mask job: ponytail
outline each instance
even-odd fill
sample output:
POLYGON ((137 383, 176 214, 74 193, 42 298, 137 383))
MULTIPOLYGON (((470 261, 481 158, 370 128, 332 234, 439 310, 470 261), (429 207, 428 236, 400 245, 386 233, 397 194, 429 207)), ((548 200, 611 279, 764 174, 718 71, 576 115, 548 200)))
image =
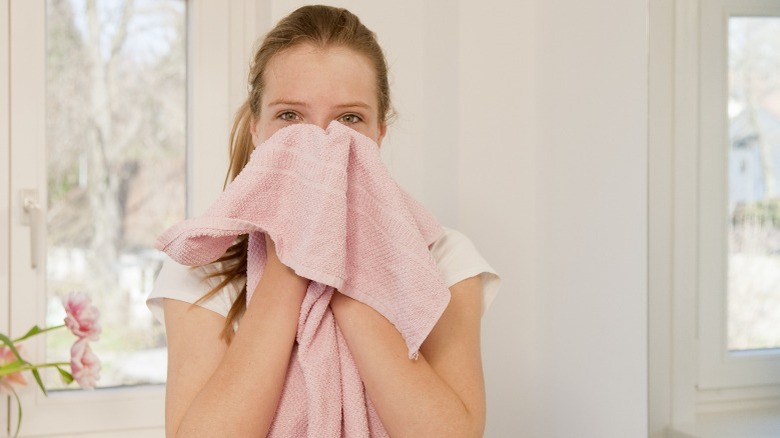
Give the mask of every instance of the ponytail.
POLYGON ((248 161, 254 146, 252 142, 251 127, 254 119, 254 115, 248 100, 242 104, 236 114, 229 138, 229 150, 230 162, 223 186, 223 190, 227 187, 228 183, 234 179, 241 171, 248 161))
MULTIPOLYGON (((230 162, 223 186, 223 191, 230 182, 234 180, 248 162, 254 146, 252 142, 251 125, 254 119, 254 115, 248 100, 239 109, 235 116, 229 139, 229 148, 230 162)), ((248 241, 248 236, 244 234, 239 236, 222 257, 211 263, 222 263, 222 267, 215 272, 205 274, 204 279, 219 277, 221 281, 194 304, 198 304, 215 295, 223 288, 237 279, 246 278, 248 241)), ((245 313, 247 291, 245 283, 226 316, 226 321, 220 336, 229 344, 234 336, 233 325, 245 313)))

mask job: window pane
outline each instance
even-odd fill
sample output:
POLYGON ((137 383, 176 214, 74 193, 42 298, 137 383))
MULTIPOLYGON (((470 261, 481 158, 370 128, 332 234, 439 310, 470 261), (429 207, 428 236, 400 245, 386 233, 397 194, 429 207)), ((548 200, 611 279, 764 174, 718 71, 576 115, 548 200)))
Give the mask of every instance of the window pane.
MULTIPOLYGON (((64 316, 60 299, 71 290, 86 291, 101 311, 102 335, 92 348, 102 361, 101 387, 165 382, 165 335, 144 305, 163 255, 152 248, 156 233, 185 217, 186 203, 186 49, 186 5, 184 0, 47 0, 47 104, 46 115, 48 196, 47 233, 47 324, 61 324, 64 316)), ((61 330, 47 337, 47 360, 68 360, 73 337, 61 330)), ((46 377, 51 387, 61 387, 60 379, 52 374, 46 377)))
POLYGON ((728 105, 730 146, 729 163, 729 271, 728 309, 729 315, 728 338, 729 350, 742 350, 776 348, 780 347, 780 237, 780 199, 777 194, 780 187, 780 17, 732 17, 729 23, 729 98, 728 105))

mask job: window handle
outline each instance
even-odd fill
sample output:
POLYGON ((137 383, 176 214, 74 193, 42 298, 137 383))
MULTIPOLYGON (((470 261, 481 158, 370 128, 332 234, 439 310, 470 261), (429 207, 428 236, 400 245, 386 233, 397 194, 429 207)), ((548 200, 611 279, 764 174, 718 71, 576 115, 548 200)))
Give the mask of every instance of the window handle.
POLYGON ((30 243, 31 265, 33 269, 37 269, 39 242, 41 207, 38 201, 38 194, 36 189, 25 189, 20 191, 22 206, 24 212, 22 224, 30 226, 30 243))

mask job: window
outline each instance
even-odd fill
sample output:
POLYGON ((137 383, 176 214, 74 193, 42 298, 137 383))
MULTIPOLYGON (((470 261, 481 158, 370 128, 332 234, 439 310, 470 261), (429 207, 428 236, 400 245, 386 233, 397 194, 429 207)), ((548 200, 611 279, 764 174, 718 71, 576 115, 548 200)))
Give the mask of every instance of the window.
MULTIPOLYGON (((143 303, 160 261, 151 244, 159 226, 186 217, 186 3, 182 0, 122 2, 118 1, 41 0, 11 3, 11 157, 11 200, 29 198, 39 206, 39 212, 21 216, 23 232, 12 232, 12 278, 20 277, 11 288, 11 330, 17 333, 34 324, 57 325, 64 318, 60 297, 72 290, 86 291, 101 310, 103 333, 93 347, 103 363, 98 391, 90 392, 68 390, 55 373, 43 373, 45 383, 53 390, 47 398, 35 390, 23 393, 23 434, 73 433, 111 428, 145 428, 161 426, 165 357, 164 339, 161 328, 150 319, 143 303), (57 421, 52 418, 80 418, 84 410, 94 408, 103 413, 86 421, 57 421), (124 409, 144 414, 138 417, 122 419, 117 413, 124 409)), ((68 361, 71 337, 62 332, 39 337, 26 343, 26 351, 39 362, 68 361)))
MULTIPOLYGON (((650 127, 649 257, 650 263, 649 436, 697 436, 704 431, 727 427, 740 437, 775 426, 780 412, 768 408, 777 406, 780 399, 780 351, 777 347, 777 316, 771 316, 773 296, 780 291, 773 285, 773 273, 756 275, 750 266, 755 263, 761 271, 774 264, 761 233, 773 233, 774 226, 762 204, 766 203, 759 144, 749 110, 744 83, 746 75, 745 31, 769 40, 760 45, 753 41, 747 49, 772 53, 773 29, 758 32, 757 22, 774 26, 780 16, 780 4, 772 0, 676 0, 672 2, 650 2, 650 127), (721 415, 754 408, 752 415, 733 415, 743 421, 738 425, 721 415), (742 286, 751 282, 761 285, 761 294, 742 286), (771 325, 760 323, 761 318, 774 319, 771 325)), ((771 111, 758 106, 751 110, 758 113, 771 111)), ((771 84, 769 73, 758 82, 771 84)), ((779 62, 773 56, 764 65, 779 62)), ((772 84, 763 91, 774 92, 772 84)))
MULTIPOLYGON (((103 334, 93 348, 104 364, 96 391, 74 391, 60 385, 56 376, 48 376, 48 386, 58 388, 45 397, 33 387, 20 393, 24 413, 21 436, 163 436, 165 356, 162 328, 153 322, 144 302, 162 256, 149 248, 155 235, 187 214, 196 214, 220 193, 224 174, 213 169, 227 169, 226 143, 231 115, 240 103, 228 93, 245 81, 247 54, 232 48, 250 48, 262 30, 255 1, 216 2, 193 0, 0 0, 0 48, 0 175, 0 210, 11 213, 0 217, 3 249, 0 259, 0 324, 14 336, 24 333, 33 325, 58 324, 62 317, 60 295, 74 289, 87 290, 102 311, 103 334), (30 196, 41 207, 39 225, 20 207, 24 196, 30 196)), ((28 358, 36 362, 66 357, 70 339, 42 336, 24 342, 28 358)), ((12 431, 16 425, 16 405, 4 396, 0 419, 12 431)))
POLYGON ((774 2, 721 0, 701 3, 701 39, 699 153, 699 317, 700 360, 698 386, 700 390, 780 384, 780 277, 780 209, 780 198, 777 191, 780 171, 780 92, 780 9, 774 2))
MULTIPOLYGON (((53 326, 63 319, 62 297, 72 290, 86 291, 101 311, 104 334, 92 347, 101 354, 102 370, 99 388, 165 383, 165 342, 162 327, 154 322, 144 303, 162 261, 162 255, 152 247, 158 230, 186 218, 186 3, 182 0, 158 0, 151 2, 47 0, 46 7, 46 200, 44 227, 45 241, 45 277, 47 322, 53 326)), ((69 334, 63 331, 47 336, 46 362, 68 359, 71 340, 69 334)), ((49 387, 63 387, 55 369, 45 375, 49 387)))
POLYGON ((780 348, 780 283, 780 200, 778 193, 780 174, 780 81, 780 17, 731 16, 728 25, 728 47, 729 87, 728 96, 729 135, 730 145, 728 163, 728 247, 728 350, 732 352, 775 349, 780 348))

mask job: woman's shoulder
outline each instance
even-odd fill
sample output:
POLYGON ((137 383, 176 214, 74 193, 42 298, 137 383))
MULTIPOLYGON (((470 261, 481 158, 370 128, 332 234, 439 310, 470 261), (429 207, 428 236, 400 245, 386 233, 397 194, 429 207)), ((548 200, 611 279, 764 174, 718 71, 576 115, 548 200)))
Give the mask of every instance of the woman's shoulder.
MULTIPOLYGON (((220 272, 222 268, 221 263, 217 262, 197 267, 191 267, 179 264, 166 256, 163 262, 151 292, 146 301, 147 305, 157 320, 164 324, 162 308, 162 303, 165 298, 178 300, 193 304, 202 298, 221 281, 220 277, 209 277, 209 274, 220 272)), ((221 315, 226 316, 243 286, 244 277, 233 281, 221 289, 215 294, 197 304, 221 315)))
POLYGON ((480 275, 483 286, 483 313, 487 310, 497 293, 501 282, 501 278, 495 269, 488 263, 468 236, 456 229, 443 226, 444 232, 430 247, 431 253, 436 262, 443 279, 448 288, 462 280, 475 276, 480 275))
POLYGON ((467 236, 459 230, 442 225, 443 232, 441 234, 429 248, 434 256, 443 256, 449 252, 457 248, 473 248, 473 244, 467 236))

